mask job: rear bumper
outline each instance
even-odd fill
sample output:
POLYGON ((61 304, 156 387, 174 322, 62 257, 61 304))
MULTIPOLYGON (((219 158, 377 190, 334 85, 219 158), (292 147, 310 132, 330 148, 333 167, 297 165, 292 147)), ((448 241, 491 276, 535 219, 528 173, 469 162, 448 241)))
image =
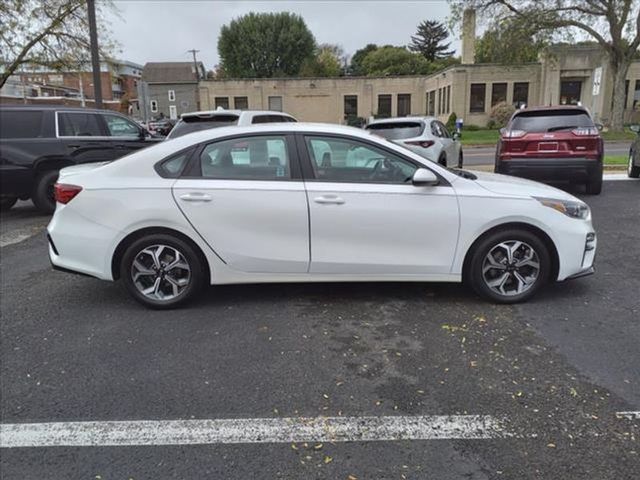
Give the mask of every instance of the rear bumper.
POLYGON ((561 181, 585 181, 602 175, 602 161, 583 158, 565 159, 567 158, 535 158, 533 159, 517 158, 508 160, 500 160, 496 162, 495 172, 503 174, 526 178, 534 180, 561 181))

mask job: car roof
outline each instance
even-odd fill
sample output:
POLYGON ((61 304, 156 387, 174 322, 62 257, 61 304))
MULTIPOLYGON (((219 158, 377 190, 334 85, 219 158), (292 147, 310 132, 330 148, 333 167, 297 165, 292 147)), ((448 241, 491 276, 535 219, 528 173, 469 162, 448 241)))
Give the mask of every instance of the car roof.
POLYGON ((113 113, 117 114, 121 112, 108 109, 99 109, 76 107, 71 107, 63 105, 35 105, 31 104, 27 105, 15 104, 1 104, 0 108, 9 110, 41 110, 52 111, 50 110, 59 111, 77 112, 90 113, 113 113))
POLYGON ((404 123, 412 121, 422 121, 428 123, 436 119, 435 117, 429 116, 409 116, 407 117, 397 117, 381 119, 377 119, 370 122, 367 126, 378 124, 389 123, 404 123))
POLYGON ((581 105, 547 105, 549 106, 544 106, 526 107, 515 111, 515 114, 536 111, 542 111, 565 110, 578 110, 583 111, 588 113, 588 109, 581 105))
POLYGON ((237 115, 238 117, 242 115, 269 115, 273 114, 277 115, 281 115, 293 118, 292 116, 284 112, 264 110, 249 110, 227 109, 220 110, 216 110, 202 111, 190 112, 182 114, 180 118, 189 117, 213 117, 219 115, 237 115))

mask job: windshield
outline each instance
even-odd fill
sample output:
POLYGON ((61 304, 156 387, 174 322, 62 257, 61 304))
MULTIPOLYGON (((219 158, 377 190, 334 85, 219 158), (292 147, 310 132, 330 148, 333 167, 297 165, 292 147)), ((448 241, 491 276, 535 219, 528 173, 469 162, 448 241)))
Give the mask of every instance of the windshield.
POLYGON ((415 137, 421 135, 424 129, 424 126, 422 122, 400 122, 378 123, 372 124, 367 126, 366 129, 377 135, 381 136, 389 140, 403 139, 415 137))
POLYGON ((167 138, 170 139, 179 137, 193 132, 237 124, 238 118, 236 115, 218 115, 216 116, 207 118, 193 117, 188 117, 181 119, 171 131, 167 138))
POLYGON ((594 127, 594 124, 588 114, 581 110, 547 110, 543 111, 522 112, 515 116, 510 127, 511 130, 521 130, 527 132, 537 133, 558 131, 582 127, 594 127))

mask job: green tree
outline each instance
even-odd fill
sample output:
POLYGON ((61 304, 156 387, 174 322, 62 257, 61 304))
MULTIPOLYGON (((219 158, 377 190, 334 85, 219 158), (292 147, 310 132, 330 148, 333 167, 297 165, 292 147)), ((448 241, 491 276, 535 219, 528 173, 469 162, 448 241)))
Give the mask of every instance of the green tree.
POLYGON ((411 51, 420 53, 423 57, 429 61, 451 57, 455 52, 449 49, 451 43, 444 43, 448 40, 449 34, 445 25, 435 20, 425 20, 418 25, 416 35, 411 37, 411 44, 408 46, 411 51))
POLYGON ((385 46, 369 52, 361 63, 364 74, 368 76, 411 75, 420 74, 428 74, 434 71, 434 66, 421 55, 409 51, 404 47, 385 46))
MULTIPOLYGON (((18 70, 25 67, 42 67, 53 70, 73 69, 89 61, 89 52, 90 44, 86 0, 0 0, 0 88, 4 85, 9 77, 18 70)), ((109 33, 102 21, 104 12, 113 7, 109 1, 97 2, 97 16, 100 23, 98 30, 100 34, 101 55, 106 56, 116 47, 109 38, 109 33)))
POLYGON ((362 66, 362 62, 369 53, 378 49, 378 45, 374 44, 368 44, 363 48, 357 50, 351 58, 349 69, 349 73, 352 75, 364 75, 366 74, 362 66))
POLYGON ((613 79, 613 88, 611 130, 622 132, 625 94, 625 80, 631 64, 640 46, 640 0, 455 0, 449 0, 452 8, 452 18, 454 22, 461 20, 462 12, 465 8, 475 8, 483 18, 498 22, 515 19, 536 29, 549 31, 570 38, 579 33, 595 40, 608 55, 609 66, 613 79))
POLYGON ((301 16, 286 12, 278 13, 257 13, 253 12, 232 21, 229 25, 223 26, 218 40, 218 51, 221 61, 221 67, 229 77, 246 78, 267 78, 277 76, 292 76, 298 74, 303 63, 314 54, 315 40, 301 16))
POLYGON ((512 18, 493 23, 476 42, 475 61, 479 63, 518 64, 538 61, 538 55, 551 41, 549 31, 540 30, 516 18, 512 18))
POLYGON ((341 75, 343 70, 343 62, 344 54, 342 48, 336 45, 323 44, 318 47, 314 56, 305 60, 303 63, 299 74, 304 77, 333 77, 341 75))

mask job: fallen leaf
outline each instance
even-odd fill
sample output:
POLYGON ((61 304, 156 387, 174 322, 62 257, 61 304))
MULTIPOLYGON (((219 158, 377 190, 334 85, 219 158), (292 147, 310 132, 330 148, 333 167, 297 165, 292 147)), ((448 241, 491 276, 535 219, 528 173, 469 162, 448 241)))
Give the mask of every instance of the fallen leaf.
POLYGON ((333 460, 333 458, 329 456, 325 456, 324 459, 324 463, 327 464, 332 462, 333 460))

